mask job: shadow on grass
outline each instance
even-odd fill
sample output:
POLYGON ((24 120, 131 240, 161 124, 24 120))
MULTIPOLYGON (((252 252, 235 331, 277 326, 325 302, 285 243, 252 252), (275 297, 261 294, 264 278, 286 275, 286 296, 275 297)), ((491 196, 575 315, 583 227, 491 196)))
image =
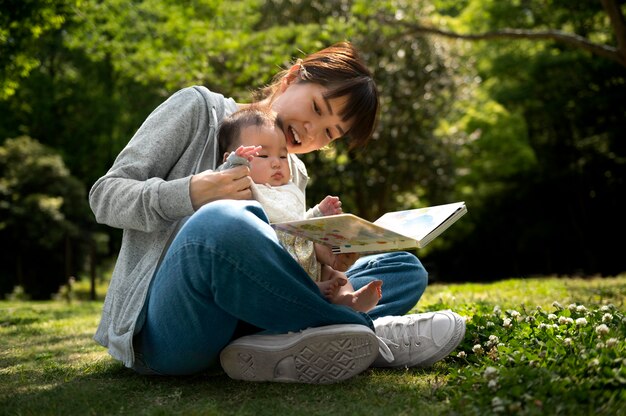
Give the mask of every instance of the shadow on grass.
POLYGON ((186 377, 148 377, 139 375, 108 358, 81 370, 90 374, 68 374, 61 369, 57 372, 48 372, 45 383, 40 374, 21 373, 19 377, 34 377, 38 385, 23 388, 0 400, 0 408, 3 414, 43 415, 48 414, 78 415, 89 414, 142 414, 265 415, 298 414, 317 415, 340 414, 377 415, 416 414, 440 414, 446 404, 435 401, 436 393, 445 383, 445 379, 436 369, 424 370, 399 370, 389 371, 372 369, 346 382, 332 385, 313 385, 270 383, 254 383, 231 380, 222 372, 186 377))

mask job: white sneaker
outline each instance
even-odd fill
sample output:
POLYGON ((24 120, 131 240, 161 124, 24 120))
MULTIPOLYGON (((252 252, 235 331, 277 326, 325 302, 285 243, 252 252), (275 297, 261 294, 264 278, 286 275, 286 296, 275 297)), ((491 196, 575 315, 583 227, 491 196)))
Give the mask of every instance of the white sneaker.
POLYGON ((465 334, 465 320, 459 315, 448 310, 401 316, 390 316, 378 318, 374 322, 376 334, 389 346, 394 358, 390 360, 382 355, 375 360, 372 367, 424 367, 429 366, 442 359, 452 352, 461 342, 465 334))
POLYGON ((252 335, 238 338, 225 347, 220 354, 220 360, 223 370, 233 379, 252 381, 267 381, 318 384, 328 384, 348 379, 360 373, 369 367, 379 354, 379 339, 371 329, 362 325, 345 324, 311 328, 295 333, 272 335, 252 335))

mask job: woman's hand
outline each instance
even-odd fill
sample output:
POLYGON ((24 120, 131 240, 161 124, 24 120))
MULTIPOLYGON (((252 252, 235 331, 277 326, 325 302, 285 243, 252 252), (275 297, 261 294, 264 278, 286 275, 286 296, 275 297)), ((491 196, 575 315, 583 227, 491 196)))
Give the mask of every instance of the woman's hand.
POLYGON ((252 198, 252 194, 250 188, 253 182, 249 175, 251 170, 246 166, 239 166, 221 172, 205 171, 192 176, 190 184, 190 195, 193 208, 197 210, 205 204, 214 201, 224 199, 230 199, 243 200, 252 198))
POLYGON ((343 272, 347 271, 356 261, 361 256, 357 253, 334 254, 329 246, 315 243, 315 251, 317 259, 320 263, 328 265, 334 269, 343 272))

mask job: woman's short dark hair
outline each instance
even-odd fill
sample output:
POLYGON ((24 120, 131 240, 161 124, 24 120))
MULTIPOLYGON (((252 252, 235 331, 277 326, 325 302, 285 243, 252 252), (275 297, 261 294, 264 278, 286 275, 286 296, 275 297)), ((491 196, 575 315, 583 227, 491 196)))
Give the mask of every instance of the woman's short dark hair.
MULTIPOLYGON (((298 60, 295 64, 299 64, 301 68, 297 82, 315 83, 326 87, 325 98, 330 99, 347 96, 348 100, 339 114, 344 122, 351 122, 351 126, 346 135, 350 141, 348 147, 352 148, 364 146, 372 136, 377 124, 379 109, 379 95, 371 73, 364 63, 357 50, 348 42, 340 42, 298 60)), ((289 70, 285 70, 276 75, 273 83, 260 92, 263 97, 272 97, 278 90, 281 80, 289 74, 289 70)))

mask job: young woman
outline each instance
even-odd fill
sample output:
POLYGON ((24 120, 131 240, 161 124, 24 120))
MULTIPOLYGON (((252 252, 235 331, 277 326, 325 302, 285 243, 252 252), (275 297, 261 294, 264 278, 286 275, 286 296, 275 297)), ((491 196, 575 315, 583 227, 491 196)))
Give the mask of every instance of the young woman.
MULTIPOLYGON (((309 277, 291 256, 282 248, 260 205, 251 199, 249 169, 243 166, 220 172, 213 171, 222 159, 217 148, 216 132, 222 119, 243 106, 203 87, 189 87, 175 93, 150 114, 106 174, 94 184, 89 194, 90 204, 98 222, 124 229, 122 244, 104 304, 102 318, 94 338, 127 366, 143 373, 179 375, 197 373, 217 364, 221 354, 221 365, 229 376, 237 379, 316 383, 330 383, 350 378, 372 365, 400 367, 429 365, 449 354, 460 343, 466 328, 461 317, 449 311, 403 316, 416 304, 425 289, 428 275, 416 257, 403 251, 359 258, 329 254, 328 264, 346 273, 356 290, 375 279, 383 280, 383 297, 375 308, 367 314, 327 302, 309 277)), ((304 164, 294 155, 320 149, 335 139, 346 138, 353 147, 365 144, 375 128, 379 102, 374 81, 351 44, 343 42, 310 55, 279 75, 260 102, 271 107, 281 121, 289 150, 293 181, 304 191, 308 177, 304 164)))

